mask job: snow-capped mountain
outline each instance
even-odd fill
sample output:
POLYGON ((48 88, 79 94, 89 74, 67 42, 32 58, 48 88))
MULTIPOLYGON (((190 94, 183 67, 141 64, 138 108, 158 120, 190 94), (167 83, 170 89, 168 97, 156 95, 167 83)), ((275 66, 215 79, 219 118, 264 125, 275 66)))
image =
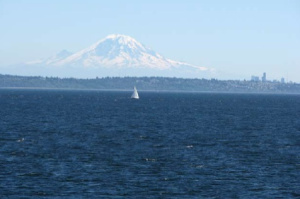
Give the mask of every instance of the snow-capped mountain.
POLYGON ((75 69, 80 71, 81 77, 84 71, 92 71, 93 75, 104 76, 162 76, 179 76, 186 77, 186 73, 199 75, 199 71, 201 73, 208 70, 207 68, 193 65, 168 59, 148 48, 129 36, 117 34, 113 34, 80 51, 73 54, 65 50, 47 59, 27 63, 28 65, 43 66, 49 69, 59 69, 67 76, 68 70, 73 70, 75 75, 75 69))

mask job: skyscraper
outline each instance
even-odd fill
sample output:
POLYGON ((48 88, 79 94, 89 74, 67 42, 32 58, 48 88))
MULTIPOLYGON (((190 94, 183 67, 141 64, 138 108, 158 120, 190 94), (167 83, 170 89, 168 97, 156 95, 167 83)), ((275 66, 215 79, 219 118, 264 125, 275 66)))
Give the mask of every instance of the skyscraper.
POLYGON ((262 78, 262 82, 266 82, 266 72, 264 72, 262 78))
POLYGON ((259 77, 257 76, 251 76, 251 81, 258 82, 259 81, 259 77))

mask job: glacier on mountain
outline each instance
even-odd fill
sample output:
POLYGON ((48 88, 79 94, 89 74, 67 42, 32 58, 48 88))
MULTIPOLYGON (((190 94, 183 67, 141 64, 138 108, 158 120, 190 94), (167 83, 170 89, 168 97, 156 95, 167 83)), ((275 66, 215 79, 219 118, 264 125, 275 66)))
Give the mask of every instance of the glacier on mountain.
MULTIPOLYGON (((209 71, 208 68, 193 65, 182 62, 175 61, 166 58, 140 43, 133 38, 129 36, 117 34, 112 34, 90 46, 76 53, 71 53, 65 50, 47 59, 27 63, 27 65, 33 65, 47 68, 47 70, 59 70, 65 76, 69 76, 69 71, 74 71, 70 75, 79 77, 95 75, 102 76, 151 76, 188 77, 198 76, 199 77, 209 71), (76 71, 81 74, 76 75, 76 71), (86 76, 85 73, 91 73, 86 76)), ((62 76, 61 74, 56 76, 62 76)))

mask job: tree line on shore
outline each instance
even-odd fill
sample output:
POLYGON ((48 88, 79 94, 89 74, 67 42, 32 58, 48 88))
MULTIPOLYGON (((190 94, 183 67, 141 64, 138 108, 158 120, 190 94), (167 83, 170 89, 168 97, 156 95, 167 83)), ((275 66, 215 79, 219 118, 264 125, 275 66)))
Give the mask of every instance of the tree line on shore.
POLYGON ((263 92, 286 93, 300 93, 300 84, 294 83, 284 84, 277 82, 261 82, 233 80, 202 79, 193 79, 158 77, 108 77, 88 79, 66 78, 50 77, 30 76, 0 75, 0 88, 35 88, 66 89, 96 89, 119 90, 127 90, 132 89, 134 85, 140 90, 173 91, 193 91, 216 92, 263 92))

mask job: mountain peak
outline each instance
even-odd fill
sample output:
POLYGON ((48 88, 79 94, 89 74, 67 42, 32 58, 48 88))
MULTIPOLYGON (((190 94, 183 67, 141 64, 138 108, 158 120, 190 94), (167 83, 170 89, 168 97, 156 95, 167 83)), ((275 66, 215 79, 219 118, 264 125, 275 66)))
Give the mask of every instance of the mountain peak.
POLYGON ((118 34, 111 34, 107 36, 106 39, 120 39, 121 38, 131 39, 135 40, 131 37, 126 35, 118 34))
POLYGON ((66 51, 62 51, 55 56, 43 62, 45 65, 52 66, 84 68, 119 70, 138 70, 143 71, 146 75, 146 70, 156 71, 155 74, 159 74, 163 71, 170 72, 174 70, 180 73, 186 70, 204 71, 208 69, 181 62, 170 60, 143 45, 130 36, 119 34, 112 34, 88 47, 74 54, 70 54, 66 51))
POLYGON ((98 45, 104 42, 109 40, 110 41, 115 42, 116 45, 126 45, 130 47, 131 48, 140 48, 144 50, 146 48, 143 45, 133 38, 129 36, 120 34, 112 34, 110 35, 109 35, 103 39, 96 43, 96 45, 98 45))
POLYGON ((56 56, 60 58, 64 58, 72 54, 72 53, 64 49, 65 50, 61 50, 60 52, 55 55, 56 56))

